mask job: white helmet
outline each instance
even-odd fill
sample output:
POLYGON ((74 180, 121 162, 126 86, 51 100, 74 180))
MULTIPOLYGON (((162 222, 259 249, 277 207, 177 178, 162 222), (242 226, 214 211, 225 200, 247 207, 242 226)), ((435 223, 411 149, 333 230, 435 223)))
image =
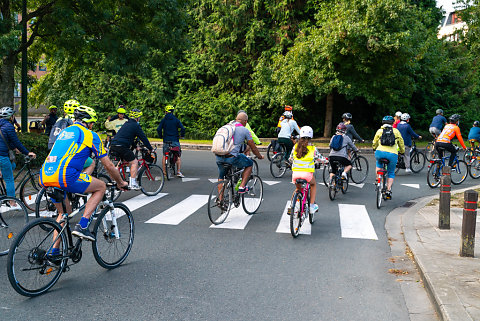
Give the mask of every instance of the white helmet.
POLYGON ((407 113, 403 113, 401 116, 401 120, 404 121, 406 121, 410 119, 410 115, 407 113))
POLYGON ((293 115, 291 111, 285 111, 283 114, 284 117, 285 115, 285 118, 289 119, 293 118, 293 115))
POLYGON ((300 130, 300 137, 306 137, 313 138, 313 129, 309 126, 303 126, 300 130))
POLYGON ((0 110, 0 118, 8 119, 9 118, 14 114, 14 109, 12 107, 6 106, 7 107, 2 107, 0 110))
POLYGON ((398 111, 395 113, 395 116, 400 117, 402 116, 402 112, 398 111))

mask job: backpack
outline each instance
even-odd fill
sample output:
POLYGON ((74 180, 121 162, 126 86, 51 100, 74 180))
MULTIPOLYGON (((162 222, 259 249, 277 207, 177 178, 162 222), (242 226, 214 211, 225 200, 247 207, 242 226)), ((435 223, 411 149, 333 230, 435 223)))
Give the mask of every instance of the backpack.
POLYGON ((343 135, 338 134, 333 137, 330 143, 330 148, 331 148, 336 151, 340 151, 343 147, 342 148, 343 142, 343 135))
POLYGON ((383 132, 380 138, 380 141, 381 145, 386 146, 394 146, 396 142, 396 139, 394 134, 393 127, 384 127, 383 130, 383 132))
POLYGON ((73 124, 73 121, 69 118, 60 118, 53 126, 49 136, 48 147, 49 151, 52 148, 60 132, 67 127, 73 124))
POLYGON ((233 137, 235 130, 235 121, 230 122, 218 129, 213 139, 211 151, 215 154, 220 156, 229 154, 233 150, 234 146, 234 141, 233 137))

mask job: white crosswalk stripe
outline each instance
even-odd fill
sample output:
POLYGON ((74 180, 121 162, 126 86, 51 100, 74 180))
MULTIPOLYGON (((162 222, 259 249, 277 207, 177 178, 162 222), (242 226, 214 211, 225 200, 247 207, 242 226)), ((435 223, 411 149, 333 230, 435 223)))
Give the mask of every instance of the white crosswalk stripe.
POLYGON ((341 233, 342 237, 347 238, 353 238, 368 239, 379 240, 376 234, 365 206, 366 205, 344 204, 339 204, 339 210, 341 229, 341 233))
POLYGON ((273 185, 280 183, 282 181, 264 181, 262 182, 270 186, 273 185))
POLYGON ((201 179, 199 178, 182 178, 182 182, 184 183, 185 182, 196 181, 201 179))
POLYGON ((413 188, 419 189, 420 187, 420 185, 418 184, 401 184, 401 185, 413 188))
POLYGON ((224 223, 217 225, 212 224, 209 228, 222 229, 245 229, 246 226, 250 220, 253 216, 254 215, 249 215, 245 213, 241 205, 237 208, 233 207, 233 205, 227 218, 224 223))
MULTIPOLYGON (((277 228, 276 233, 290 233, 290 217, 287 213, 288 209, 291 205, 291 201, 289 200, 286 204, 281 219, 277 228)), ((311 225, 307 218, 303 224, 303 225, 300 230, 299 234, 311 235, 311 225)))
POLYGON ((179 203, 173 206, 152 218, 145 222, 148 223, 159 224, 178 225, 185 219, 206 204, 208 200, 208 195, 197 195, 193 194, 179 203))

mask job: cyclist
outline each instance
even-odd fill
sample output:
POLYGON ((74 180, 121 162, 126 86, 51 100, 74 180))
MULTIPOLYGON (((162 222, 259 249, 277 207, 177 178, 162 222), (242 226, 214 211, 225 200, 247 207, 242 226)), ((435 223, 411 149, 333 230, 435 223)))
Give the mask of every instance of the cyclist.
POLYGON ((473 125, 469 132, 468 139, 470 142, 473 148, 475 144, 475 142, 479 142, 480 140, 480 122, 478 121, 474 121, 473 125))
POLYGON ((364 140, 359 136, 354 127, 352 123, 351 125, 352 116, 351 113, 344 113, 342 116, 343 122, 346 126, 346 130, 345 135, 348 136, 352 142, 354 138, 360 141, 360 142, 364 142, 364 140))
POLYGON ((67 127, 73 124, 74 114, 75 109, 80 106, 79 102, 75 100, 67 100, 64 104, 64 109, 65 117, 58 118, 51 131, 49 136, 48 147, 49 151, 52 148, 60 132, 67 127))
MULTIPOLYGON (((165 108, 165 116, 160 122, 157 128, 157 131, 159 138, 163 138, 163 154, 165 155, 169 147, 165 142, 172 142, 171 147, 172 152, 176 153, 177 157, 176 163, 177 173, 177 177, 181 178, 185 177, 184 176, 181 171, 181 147, 179 141, 180 138, 184 138, 185 134, 185 128, 181 122, 178 118, 174 116, 174 112, 175 108, 171 105, 167 105, 165 108), (180 128, 180 134, 178 133, 180 128)), ((166 174, 165 162, 162 162, 163 170, 166 174)))
POLYGON ((286 148, 285 159, 286 162, 290 158, 290 154, 294 144, 291 138, 292 134, 294 130, 298 133, 300 133, 300 129, 297 123, 293 118, 293 115, 291 111, 284 111, 284 118, 281 122, 281 129, 278 135, 278 143, 285 145, 286 148))
MULTIPOLYGON (((311 200, 310 210, 313 214, 318 211, 318 206, 315 202, 316 196, 316 183, 314 175, 315 167, 315 161, 316 161, 321 159, 321 155, 317 149, 310 142, 313 137, 313 129, 309 126, 303 126, 300 130, 300 139, 294 146, 290 160, 292 163, 292 181, 295 185, 296 179, 305 179, 310 185, 310 202, 311 200)), ((296 191, 301 191, 301 184, 296 184, 296 191)))
POLYGON ((261 155, 252 139, 250 132, 245 127, 248 120, 248 115, 244 112, 240 112, 237 116, 235 122, 235 130, 233 136, 234 147, 230 153, 222 156, 216 155, 216 162, 218 167, 219 175, 218 180, 221 181, 225 179, 225 169, 223 165, 225 163, 230 164, 239 169, 244 168, 242 175, 242 180, 238 189, 238 193, 242 194, 249 191, 245 186, 252 172, 253 161, 240 152, 241 145, 242 146, 246 140, 248 145, 259 160, 265 158, 261 155))
POLYGON ((138 162, 133 152, 130 148, 134 145, 135 140, 138 136, 140 140, 150 152, 154 150, 139 123, 140 118, 143 114, 140 110, 136 108, 130 111, 130 112, 128 121, 123 125, 112 140, 111 143, 111 152, 121 158, 121 160, 129 163, 130 171, 130 177, 129 188, 135 190, 139 190, 140 188, 137 183, 138 162))
POLYGON ((344 170, 342 174, 342 179, 347 179, 347 173, 352 169, 352 164, 350 160, 348 155, 347 150, 351 150, 358 151, 352 140, 346 134, 347 128, 344 123, 339 123, 336 128, 336 134, 332 138, 330 142, 331 147, 336 135, 341 135, 341 147, 336 151, 333 147, 330 148, 329 158, 331 166, 330 178, 330 182, 337 170, 337 167, 335 161, 338 162, 344 166, 344 170))
MULTIPOLYGON (((106 170, 115 181, 120 189, 125 190, 127 183, 123 181, 118 171, 109 159, 98 134, 92 131, 92 127, 97 120, 95 109, 85 106, 79 106, 74 113, 75 121, 73 125, 66 128, 59 134, 53 147, 46 159, 40 171, 40 184, 45 187, 56 187, 64 190, 63 198, 66 199, 65 192, 80 193, 91 193, 91 197, 87 200, 83 216, 72 232, 73 235, 89 240, 95 241, 94 237, 88 228, 90 218, 106 191, 106 186, 103 181, 82 172, 86 159, 93 153, 99 158, 106 170)), ((58 212, 57 223, 62 219, 63 209, 60 203, 54 203, 58 212)), ((49 254, 54 256, 59 254, 59 247, 60 239, 49 254)), ((67 199, 66 204, 67 212, 71 214, 71 206, 67 199)))
MULTIPOLYGON (((256 145, 260 145, 262 144, 258 137, 254 132, 251 127, 249 123, 247 122, 246 126, 244 127, 248 129, 252 137, 252 139, 256 145)), ((241 147, 241 152, 248 156, 249 154, 250 156, 250 148, 247 144, 243 144, 242 149, 241 147)), ((237 115, 243 112, 244 113, 246 112, 243 110, 239 110, 237 113, 237 115)))
POLYGON ((397 111, 395 114, 394 118, 394 122, 392 126, 393 128, 397 128, 398 124, 400 123, 401 119, 400 119, 402 114, 404 114, 400 111, 397 111))
POLYGON ((396 128, 392 128, 394 137, 388 140, 394 140, 393 145, 382 145, 382 137, 384 129, 388 129, 385 132, 390 132, 388 127, 393 127, 394 117, 390 116, 385 116, 382 120, 382 125, 380 129, 376 132, 373 142, 372 146, 375 151, 376 165, 376 173, 384 166, 380 163, 380 159, 388 159, 389 163, 387 165, 387 185, 386 198, 391 199, 392 195, 392 191, 391 191, 395 176, 396 165, 398 158, 398 152, 403 153, 405 152, 405 148, 403 139, 400 132, 396 128))
POLYGON ((284 112, 280 117, 278 122, 277 124, 276 133, 278 134, 280 132, 281 128, 281 123, 285 118, 285 117, 284 113, 286 112, 288 111, 292 113, 292 115, 291 119, 294 120, 293 117, 293 110, 292 106, 286 105, 284 107, 284 112))
POLYGON ((443 128, 447 122, 447 119, 443 116, 443 112, 444 113, 442 109, 437 109, 436 112, 436 116, 434 116, 431 123, 429 127, 429 131, 435 139, 439 136, 443 128))
POLYGON ((409 113, 404 113, 401 117, 401 121, 398 125, 397 128, 400 132, 404 141, 405 149, 405 164, 406 168, 405 173, 411 173, 410 164, 410 151, 412 144, 412 138, 417 139, 422 137, 414 132, 412 128, 409 123, 410 117, 409 113))
MULTIPOLYGON (((104 124, 106 129, 111 133, 111 136, 114 136, 123 125, 125 123, 128 121, 128 117, 126 117, 126 111, 123 105, 119 105, 118 109, 117 110, 117 114, 112 117, 108 116, 107 119, 104 124)), ((106 139, 110 139, 112 138, 108 138, 106 139)))
POLYGON ((456 156, 456 149, 451 140, 456 137, 464 150, 466 149, 459 127, 460 119, 461 116, 458 114, 454 114, 449 117, 449 124, 446 125, 436 140, 435 147, 439 154, 439 157, 442 158, 444 150, 448 150, 451 154, 449 158, 449 166, 452 167, 454 160, 456 156))
POLYGON ((53 126, 56 122, 58 117, 57 116, 57 106, 53 105, 52 104, 49 108, 49 114, 45 116, 41 123, 44 127, 45 125, 45 130, 44 134, 48 136, 50 135, 51 130, 53 126))

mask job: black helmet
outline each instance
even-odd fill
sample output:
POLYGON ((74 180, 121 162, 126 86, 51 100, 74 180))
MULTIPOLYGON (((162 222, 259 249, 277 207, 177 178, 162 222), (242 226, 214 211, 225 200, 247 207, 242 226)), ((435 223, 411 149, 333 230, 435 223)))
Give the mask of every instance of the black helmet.
POLYGON ((436 112, 437 115, 442 115, 444 113, 442 109, 437 109, 436 112))
POLYGON ((480 123, 479 121, 474 121, 473 126, 478 127, 479 127, 480 123))
POLYGON ((352 119, 352 115, 349 113, 345 113, 342 115, 342 119, 348 119, 346 120, 352 119))
POLYGON ((456 122, 460 120, 461 116, 458 114, 454 114, 450 116, 449 119, 450 122, 456 122))

